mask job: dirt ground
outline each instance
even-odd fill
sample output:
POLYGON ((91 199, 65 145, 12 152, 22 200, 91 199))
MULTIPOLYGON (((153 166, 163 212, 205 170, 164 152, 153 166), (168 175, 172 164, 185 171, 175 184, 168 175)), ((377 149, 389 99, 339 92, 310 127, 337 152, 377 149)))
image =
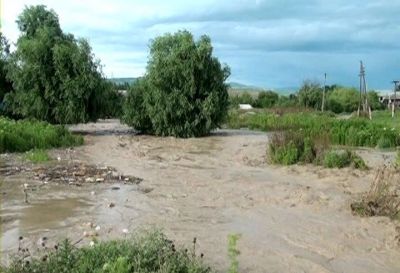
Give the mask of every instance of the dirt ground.
MULTIPOLYGON (((374 177, 374 170, 362 171, 349 169, 329 170, 313 166, 278 167, 269 165, 266 160, 267 135, 262 133, 224 130, 215 132, 209 137, 190 139, 161 138, 150 136, 136 136, 114 121, 105 121, 101 123, 72 127, 72 131, 86 131, 86 145, 73 149, 51 151, 52 156, 63 162, 82 162, 89 164, 114 167, 121 174, 139 177, 144 180, 137 185, 92 183, 78 187, 72 185, 48 183, 27 179, 23 173, 3 178, 1 190, 2 257, 5 261, 10 253, 18 249, 18 236, 27 237, 21 242, 35 249, 41 237, 46 236, 50 245, 61 238, 67 237, 79 240, 84 233, 97 232, 99 239, 122 238, 140 229, 161 228, 172 239, 181 244, 190 245, 194 237, 198 238, 198 252, 204 252, 206 262, 223 272, 228 269, 227 246, 227 235, 234 233, 242 234, 238 246, 241 253, 239 257, 240 272, 400 272, 400 247, 396 239, 399 224, 384 217, 360 218, 351 214, 350 203, 366 190, 374 177), (23 184, 28 184, 33 190, 29 192, 29 204, 24 203, 23 184)), ((359 152, 370 165, 377 166, 391 161, 394 154, 363 150, 359 152)), ((80 244, 88 244, 91 238, 85 238, 80 244)), ((3 162, 9 157, 3 155, 3 162)))

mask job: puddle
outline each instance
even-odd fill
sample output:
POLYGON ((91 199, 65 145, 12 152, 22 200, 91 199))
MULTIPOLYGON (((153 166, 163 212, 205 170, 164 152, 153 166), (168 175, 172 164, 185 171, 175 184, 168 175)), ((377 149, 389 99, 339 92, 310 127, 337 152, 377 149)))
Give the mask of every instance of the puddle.
POLYGON ((37 231, 56 228, 63 227, 68 225, 68 219, 76 214, 79 210, 83 211, 83 210, 90 205, 87 201, 79 198, 65 198, 67 199, 46 200, 38 202, 31 204, 27 207, 23 208, 20 212, 20 216, 19 225, 20 229, 24 232, 37 231))

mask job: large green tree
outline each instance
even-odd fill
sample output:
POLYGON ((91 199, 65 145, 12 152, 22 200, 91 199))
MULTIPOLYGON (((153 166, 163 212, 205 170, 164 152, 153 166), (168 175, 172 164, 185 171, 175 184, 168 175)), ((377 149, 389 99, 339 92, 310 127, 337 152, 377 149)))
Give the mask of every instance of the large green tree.
POLYGON ((229 67, 221 65, 218 59, 214 57, 210 38, 204 35, 196 42, 189 31, 180 31, 174 34, 168 34, 158 37, 151 42, 149 60, 145 77, 134 86, 133 86, 128 95, 124 119, 126 123, 144 132, 164 136, 190 137, 206 135, 213 129, 218 127, 226 115, 228 106, 228 87, 225 81, 230 75, 229 67))
POLYGON ((52 123, 72 123, 85 122, 96 119, 101 116, 104 102, 104 95, 111 86, 104 81, 99 62, 95 60, 88 42, 83 39, 77 39, 71 34, 63 33, 56 13, 42 5, 26 7, 18 18, 17 24, 21 34, 16 44, 16 51, 11 54, 8 76, 13 83, 14 91, 8 94, 5 99, 6 106, 16 115, 23 117, 29 117, 48 121, 52 123))

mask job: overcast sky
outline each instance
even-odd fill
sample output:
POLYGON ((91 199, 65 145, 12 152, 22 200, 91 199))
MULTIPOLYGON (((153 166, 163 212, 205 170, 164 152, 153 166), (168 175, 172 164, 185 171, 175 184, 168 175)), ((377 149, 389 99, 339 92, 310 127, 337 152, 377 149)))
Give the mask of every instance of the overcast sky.
POLYGON ((196 1, 184 0, 167 1, 163 0, 70 0, 66 1, 12 0, 3 0, 2 23, 2 31, 10 41, 15 42, 19 35, 15 22, 25 5, 44 4, 58 13, 63 30, 88 39, 97 58, 101 60, 107 77, 135 77, 143 75, 147 60, 149 40, 160 34, 185 29, 192 31, 197 37, 205 33, 211 37, 216 56, 231 67, 232 74, 229 80, 269 88, 297 87, 306 79, 313 79, 322 81, 324 72, 328 73, 328 84, 337 84, 357 86, 358 81, 359 61, 363 60, 366 67, 368 87, 376 89, 390 89, 392 80, 400 78, 400 0, 247 0, 200 0, 196 1))

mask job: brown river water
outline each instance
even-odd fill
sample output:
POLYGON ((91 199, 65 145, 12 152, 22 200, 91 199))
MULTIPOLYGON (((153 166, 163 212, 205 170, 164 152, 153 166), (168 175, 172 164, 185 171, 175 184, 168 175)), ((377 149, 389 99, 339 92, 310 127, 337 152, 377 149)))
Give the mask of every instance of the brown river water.
MULTIPOLYGON (((195 236, 198 242, 198 251, 204 253, 206 262, 221 272, 226 272, 229 264, 227 256, 227 235, 234 233, 242 234, 237 247, 241 252, 239 259, 240 272, 400 272, 400 247, 396 238, 399 224, 384 217, 361 218, 352 215, 349 204, 368 188, 374 176, 374 171, 361 171, 349 169, 329 170, 313 166, 278 167, 269 165, 266 160, 267 134, 246 131, 220 130, 208 137, 192 139, 181 139, 134 135, 124 132, 124 127, 114 121, 104 121, 97 124, 75 126, 70 130, 86 132, 85 145, 71 150, 52 150, 51 155, 55 158, 60 157, 61 162, 74 161, 113 167, 123 174, 144 178, 139 185, 110 184, 102 183, 78 186, 50 183, 44 185, 22 173, 11 176, 3 177, 1 184, 1 256, 3 264, 9 261, 10 255, 18 250, 18 236, 24 236, 22 244, 27 245, 33 252, 40 247, 41 238, 45 236, 49 247, 67 236, 80 245, 88 245, 91 239, 82 235, 98 232, 98 239, 103 240, 126 237, 140 229, 159 228, 180 245, 190 245, 195 236), (28 195, 29 203, 24 203, 24 183, 32 187, 28 195)), ((360 153, 372 166, 392 160, 394 153, 378 153, 363 149, 360 153)))

